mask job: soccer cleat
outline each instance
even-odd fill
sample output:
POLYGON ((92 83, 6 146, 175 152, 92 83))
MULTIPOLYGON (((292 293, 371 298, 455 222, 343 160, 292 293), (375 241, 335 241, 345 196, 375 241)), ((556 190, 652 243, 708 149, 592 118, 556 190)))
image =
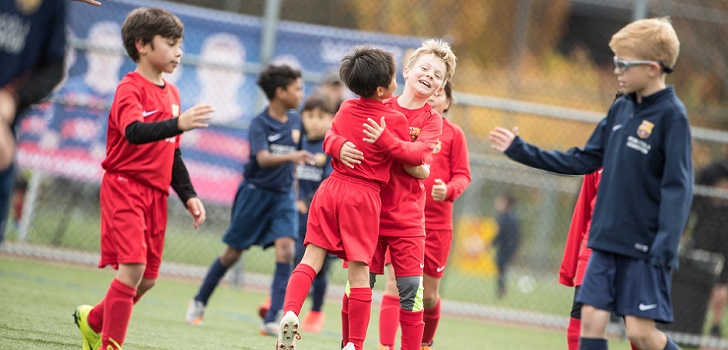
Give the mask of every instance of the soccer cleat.
POLYGON ((265 319, 266 316, 271 304, 271 300, 270 296, 267 296, 264 302, 260 304, 258 309, 258 313, 261 318, 261 319, 265 319))
POLYGON ((341 350, 356 350, 354 344, 351 342, 350 342, 341 350))
POLYGON ((298 329, 299 327, 299 321, 297 316, 293 311, 288 311, 283 317, 280 322, 276 350, 289 350, 296 349, 296 341, 302 339, 298 329))
POLYGON ((325 314, 319 311, 312 311, 307 314, 302 323, 301 329, 306 332, 316 333, 321 332, 325 321, 325 314))
POLYGON ((269 323, 265 323, 261 326, 259 331, 261 335, 268 336, 276 336, 279 334, 280 328, 278 324, 279 323, 271 322, 267 322, 269 323))
POLYGON ((82 305, 77 307, 73 314, 75 323, 79 329, 83 339, 83 350, 97 350, 101 345, 101 335, 93 330, 88 323, 88 316, 93 307, 89 305, 82 305))
POLYGON ((379 343, 378 350, 394 350, 392 346, 384 345, 380 344, 379 343))
POLYGON ((420 350, 432 350, 433 348, 433 342, 431 342, 427 344, 421 344, 421 346, 420 350))
POLYGON ((185 320, 188 324, 201 326, 203 324, 203 320, 205 308, 205 304, 203 302, 193 299, 190 303, 186 312, 185 320))

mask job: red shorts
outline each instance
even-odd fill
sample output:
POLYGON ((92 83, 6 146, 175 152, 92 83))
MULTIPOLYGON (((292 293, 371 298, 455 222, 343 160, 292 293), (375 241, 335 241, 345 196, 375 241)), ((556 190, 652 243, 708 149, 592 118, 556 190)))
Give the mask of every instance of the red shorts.
POLYGON ((449 255, 452 243, 452 230, 427 230, 426 233, 424 269, 424 273, 435 278, 442 278, 449 255))
POLYGON ((425 237, 421 236, 404 237, 386 236, 380 236, 377 245, 369 272, 377 274, 383 274, 387 256, 390 256, 393 268, 397 277, 417 276, 423 276, 425 241, 425 237))
POLYGON ((117 270, 119 264, 146 264, 144 278, 157 279, 161 262, 164 243, 167 218, 167 202, 168 194, 138 182, 123 175, 110 173, 105 173, 102 182, 100 194, 101 218, 101 257, 98 267, 104 267, 110 265, 117 270))
POLYGON ((375 248, 379 231, 381 205, 380 190, 379 186, 370 182, 343 177, 333 174, 324 181, 314 195, 309 211, 308 220, 304 245, 311 244, 323 248, 345 260, 352 261, 358 261, 370 265, 375 248))

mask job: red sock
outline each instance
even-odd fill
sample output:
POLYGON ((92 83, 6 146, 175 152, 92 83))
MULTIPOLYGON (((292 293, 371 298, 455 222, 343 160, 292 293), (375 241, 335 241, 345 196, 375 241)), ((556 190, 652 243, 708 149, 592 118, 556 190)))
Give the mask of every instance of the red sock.
POLYGON ((342 299, 341 319, 342 319, 341 326, 342 324, 342 343, 343 341, 342 348, 348 342, 349 334, 349 325, 348 321, 349 317, 349 298, 346 292, 345 292, 342 299))
POLYGON ((104 313, 104 309, 105 299, 102 299, 97 305, 93 307, 88 316, 87 320, 90 327, 94 332, 99 333, 102 331, 104 313))
POLYGON ((425 324, 423 334, 422 340, 422 344, 428 344, 432 342, 440 319, 441 313, 441 301, 438 296, 438 300, 434 307, 430 309, 425 308, 423 318, 425 324))
POLYGON ((362 350, 367 331, 370 318, 372 297, 372 290, 367 287, 364 288, 351 288, 349 295, 349 317, 348 321, 349 325, 349 331, 348 342, 352 342, 357 350, 362 350))
POLYGON ((567 330, 567 338, 568 350, 578 350, 579 346, 580 330, 581 320, 573 317, 569 319, 569 324, 567 330))
POLYGON ((138 293, 134 296, 133 300, 133 304, 136 304, 142 297, 146 292, 141 292, 143 293, 138 293))
POLYGON ((379 341, 381 345, 393 347, 395 342, 397 331, 399 328, 399 317, 400 311, 399 296, 383 295, 381 303, 379 321, 379 341))
POLYGON ((102 330, 102 349, 120 349, 124 341, 131 315, 133 306, 133 300, 136 294, 136 288, 128 286, 115 279, 112 282, 105 298, 104 313, 104 318, 102 330))
POLYGON ((299 315, 303 304, 309 292, 314 279, 316 276, 316 272, 311 266, 301 263, 296 266, 296 267, 290 276, 286 290, 283 308, 283 312, 292 311, 297 315, 299 315))
POLYGON ((420 311, 414 312, 401 309, 400 310, 401 340, 401 350, 420 350, 424 327, 423 316, 424 312, 420 311))

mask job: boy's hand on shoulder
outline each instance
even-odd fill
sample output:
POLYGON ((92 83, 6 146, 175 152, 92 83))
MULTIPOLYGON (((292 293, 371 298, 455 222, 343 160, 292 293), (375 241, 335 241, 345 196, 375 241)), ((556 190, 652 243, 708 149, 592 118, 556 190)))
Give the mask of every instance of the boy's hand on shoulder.
POLYGON ((369 143, 374 144, 384 131, 386 127, 385 117, 381 117, 381 124, 377 124, 377 122, 370 118, 368 118, 367 123, 363 124, 364 128, 363 132, 367 136, 362 140, 369 143))
POLYGON ((438 201, 444 201, 447 196, 447 191, 448 193, 447 186, 443 180, 438 178, 437 180, 436 178, 432 187, 431 193, 433 200, 438 201))
POLYGON ((343 145, 340 150, 339 159, 344 165, 350 168, 354 168, 355 165, 359 165, 364 158, 364 153, 356 149, 356 145, 349 141, 346 141, 343 145))
POLYGON ((518 127, 514 127, 512 131, 501 127, 497 127, 489 133, 489 139, 492 143, 491 148, 498 151, 503 152, 510 146, 519 133, 518 127))
POLYGON ((314 155, 307 151, 303 150, 300 150, 292 154, 292 162, 293 162, 298 165, 306 164, 311 165, 316 165, 316 163, 314 155))
POLYGON ((205 122, 211 119, 210 113, 214 112, 214 108, 210 105, 204 104, 199 104, 190 108, 181 115, 178 119, 178 129, 181 131, 186 131, 199 128, 207 128, 209 124, 205 123, 205 122))
POLYGON ((196 197, 191 197, 193 198, 188 199, 186 205, 188 210, 192 216, 194 220, 193 225, 195 229, 199 227, 206 219, 206 215, 204 207, 200 199, 196 197))

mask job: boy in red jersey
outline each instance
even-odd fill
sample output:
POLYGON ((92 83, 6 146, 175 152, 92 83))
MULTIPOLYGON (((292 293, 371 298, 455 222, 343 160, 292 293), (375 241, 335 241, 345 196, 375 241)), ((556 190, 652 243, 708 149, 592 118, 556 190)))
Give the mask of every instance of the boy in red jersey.
POLYGON ((167 11, 156 8, 137 8, 128 15, 122 27, 123 42, 128 54, 137 64, 136 70, 126 75, 117 88, 108 122, 106 157, 102 163, 105 173, 102 181, 100 197, 101 211, 101 256, 99 267, 110 265, 118 270, 104 299, 94 307, 87 305, 79 306, 74 313, 74 319, 82 334, 85 349, 121 349, 125 337, 133 306, 155 283, 161 262, 167 216, 167 200, 170 184, 193 216, 195 229, 205 221, 205 211, 193 188, 179 150, 180 134, 188 130, 206 127, 213 108, 208 105, 197 105, 181 114, 178 88, 162 79, 162 73, 171 73, 178 65, 182 52, 180 47, 184 30, 183 25, 177 17, 167 11))
MULTIPOLYGON (((587 247, 589 229, 591 225, 592 217, 597 195, 597 190, 601 179, 602 169, 600 168, 595 172, 585 175, 583 181, 574 210, 569 230, 559 273, 559 283, 566 286, 575 287, 574 296, 567 333, 568 350, 578 350, 581 322, 581 309, 583 304, 576 301, 577 296, 583 279, 592 250, 587 247)), ((631 344, 632 350, 638 350, 635 346, 631 344)))
MULTIPOLYGON (((296 340, 301 337, 298 331, 298 315, 314 278, 319 272, 328 252, 334 254, 349 262, 348 279, 350 300, 347 306, 352 312, 346 322, 350 331, 344 339, 347 343, 346 349, 362 350, 369 320, 372 294, 370 286, 369 267, 377 241, 381 203, 380 190, 389 180, 392 160, 386 151, 362 141, 361 134, 362 126, 368 119, 382 117, 396 136, 403 139, 407 137, 407 120, 402 114, 386 107, 381 100, 389 98, 396 88, 394 59, 390 53, 380 49, 368 47, 355 47, 351 53, 343 58, 340 67, 340 76, 349 89, 361 97, 345 101, 341 106, 324 141, 324 149, 328 142, 332 142, 331 135, 350 140, 349 145, 367 153, 367 157, 355 168, 349 167, 337 159, 332 160, 333 173, 324 181, 316 192, 310 204, 304 256, 291 275, 287 289, 276 349, 295 349, 296 340)), ((406 163, 415 166, 424 163, 426 151, 408 153, 412 158, 406 163)))
MULTIPOLYGON (((443 117, 443 132, 433 153, 429 177, 423 181, 425 185, 426 202, 424 211, 426 238, 423 282, 424 292, 423 302, 425 326, 420 349, 431 349, 434 337, 440 317, 440 306, 439 287, 449 254, 452 241, 452 208, 454 200, 467 188, 471 180, 467 146, 464 134, 460 127, 443 117)), ((390 262, 386 266, 386 284, 381 304, 379 322, 380 350, 392 350, 399 325, 399 298, 394 271, 390 262)), ((444 117, 452 103, 452 87, 449 81, 445 84, 443 91, 432 96, 427 102, 444 117)))
MULTIPOLYGON (((373 274, 383 274, 387 249, 391 253, 400 299, 400 321, 402 328, 402 350, 416 350, 420 348, 424 328, 422 303, 423 291, 422 279, 424 264, 425 236, 424 221, 425 191, 421 180, 412 176, 395 162, 391 169, 391 179, 382 192, 382 203, 380 233, 376 251, 372 261, 371 270, 373 274)), ((429 39, 425 41, 412 55, 403 71, 405 85, 402 95, 390 99, 384 103, 394 110, 402 112, 407 117, 410 131, 410 140, 427 148, 429 155, 435 149, 442 131, 442 117, 426 102, 453 76, 456 65, 456 58, 448 44, 440 40, 429 39)), ((365 133, 367 142, 373 143, 381 148, 392 149, 405 146, 407 142, 392 142, 393 138, 389 132, 372 120, 366 127, 365 133)), ((347 314, 345 294, 342 318, 347 314)), ((326 152, 333 155, 339 154, 335 148, 326 152)))

